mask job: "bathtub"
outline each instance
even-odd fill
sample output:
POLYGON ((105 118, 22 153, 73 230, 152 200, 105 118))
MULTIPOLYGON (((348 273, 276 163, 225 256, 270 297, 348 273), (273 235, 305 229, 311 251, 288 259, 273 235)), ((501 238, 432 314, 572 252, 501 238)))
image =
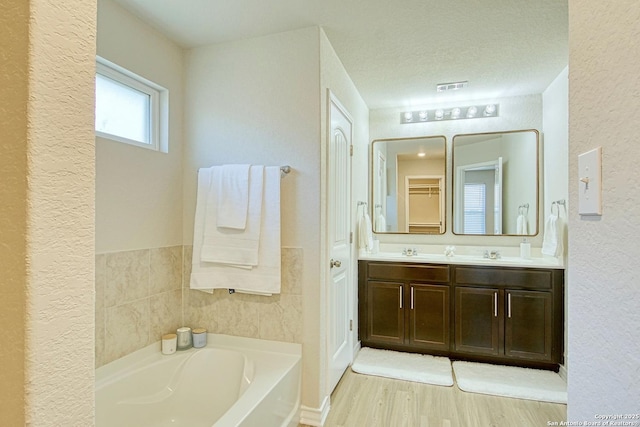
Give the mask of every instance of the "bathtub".
POLYGON ((208 345, 200 349, 193 348, 170 355, 161 355, 159 342, 96 369, 96 427, 208 427, 297 426, 299 417, 301 365, 301 345, 214 334, 208 334, 208 345))

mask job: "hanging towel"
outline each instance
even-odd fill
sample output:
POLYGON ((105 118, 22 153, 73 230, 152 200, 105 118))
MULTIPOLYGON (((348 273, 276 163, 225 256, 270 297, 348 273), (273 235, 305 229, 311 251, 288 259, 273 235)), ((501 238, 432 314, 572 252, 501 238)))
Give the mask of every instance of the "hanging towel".
POLYGON ((375 225, 375 230, 378 232, 385 232, 387 231, 386 220, 383 214, 378 214, 376 218, 375 225))
POLYGON ((516 234, 523 235, 528 235, 528 220, 526 216, 522 214, 519 214, 517 218, 516 234))
POLYGON ((249 204, 249 193, 250 165, 246 164, 239 165, 225 165, 221 166, 218 190, 217 217, 217 227, 245 230, 246 226, 249 204))
POLYGON ((201 197, 206 198, 207 190, 201 190, 201 186, 209 183, 206 178, 208 169, 201 169, 199 174, 194 233, 194 240, 190 288, 206 291, 217 288, 232 289, 238 292, 265 295, 279 294, 281 287, 280 194, 280 167, 264 167, 264 176, 263 206, 261 218, 261 226, 258 265, 249 270, 237 268, 227 265, 203 261, 200 257, 203 235, 198 233, 198 223, 204 219, 204 213, 200 201, 201 197))
POLYGON ((217 227, 220 198, 219 190, 223 171, 223 167, 215 166, 212 170, 207 198, 204 221, 204 229, 201 256, 202 261, 233 265, 243 268, 250 268, 259 264, 259 249, 263 200, 264 166, 251 166, 249 175, 248 212, 245 230, 217 227))
POLYGON ((545 226, 542 249, 541 250, 542 254, 557 257, 561 256, 563 251, 563 242, 562 244, 564 226, 561 218, 557 215, 551 214, 547 219, 545 226))
POLYGON ((364 212, 360 220, 359 227, 359 249, 371 252, 373 248, 373 239, 371 218, 367 212, 364 212))

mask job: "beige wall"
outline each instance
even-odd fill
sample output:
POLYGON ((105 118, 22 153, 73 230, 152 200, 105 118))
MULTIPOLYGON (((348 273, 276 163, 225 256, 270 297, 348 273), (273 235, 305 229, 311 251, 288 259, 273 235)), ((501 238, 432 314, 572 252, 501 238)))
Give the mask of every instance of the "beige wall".
POLYGON ((0 97, 3 111, 0 115, 0 185, 0 268, 2 275, 0 286, 0 322, 3 326, 1 336, 4 343, 12 344, 0 346, 0 412, 4 425, 24 425, 26 405, 25 398, 25 356, 27 335, 25 334, 28 275, 28 267, 26 261, 28 223, 27 219, 28 123, 27 111, 29 107, 28 94, 29 76, 29 2, 22 0, 7 0, 2 3, 0 17, 0 54, 2 58, 2 71, 0 75, 0 97))
POLYGON ((95 62, 95 3, 90 1, 70 1, 62 3, 9 1, 2 4, 1 24, 3 71, 0 75, 3 109, 1 124, 2 187, 0 209, 3 268, 1 308, 3 323, 2 378, 0 396, 3 425, 59 426, 64 425, 93 426, 94 402, 93 336, 94 212, 94 140, 93 95, 95 62))
POLYGON ((570 201, 569 222, 568 292, 569 296, 569 352, 571 359, 568 377, 568 419, 575 421, 597 421, 594 414, 638 414, 640 358, 640 322, 638 273, 640 269, 640 213, 638 206, 640 195, 638 160, 640 156, 637 113, 640 109, 639 77, 637 71, 640 67, 640 3, 635 0, 623 0, 613 3, 604 3, 592 0, 570 0, 569 5, 569 89, 569 197, 570 201), (603 213, 601 217, 579 217, 578 212, 578 155, 602 145, 603 213))
POLYGON ((134 17, 111 0, 99 0, 98 9, 97 54, 104 58, 164 87, 169 90, 169 153, 163 153, 101 138, 96 138, 96 252, 101 253, 182 245, 182 130, 183 54, 180 48, 146 24, 134 17))

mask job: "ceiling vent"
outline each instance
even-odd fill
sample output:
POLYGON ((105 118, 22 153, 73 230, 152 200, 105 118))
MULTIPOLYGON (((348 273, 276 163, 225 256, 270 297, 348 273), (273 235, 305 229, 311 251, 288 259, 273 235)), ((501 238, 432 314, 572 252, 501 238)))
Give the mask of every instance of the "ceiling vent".
POLYGON ((436 85, 437 92, 442 92, 452 90, 458 90, 464 88, 468 86, 468 81, 463 81, 459 82, 443 83, 436 85))

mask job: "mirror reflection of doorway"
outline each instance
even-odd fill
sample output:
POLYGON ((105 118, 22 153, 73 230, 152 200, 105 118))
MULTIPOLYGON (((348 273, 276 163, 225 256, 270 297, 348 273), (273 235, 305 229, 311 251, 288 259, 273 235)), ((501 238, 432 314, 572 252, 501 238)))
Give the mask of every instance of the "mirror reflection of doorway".
POLYGON ((444 177, 440 176, 405 176, 405 232, 414 233, 435 233, 439 234, 444 233, 444 225, 442 219, 444 216, 444 200, 443 181, 444 177))

